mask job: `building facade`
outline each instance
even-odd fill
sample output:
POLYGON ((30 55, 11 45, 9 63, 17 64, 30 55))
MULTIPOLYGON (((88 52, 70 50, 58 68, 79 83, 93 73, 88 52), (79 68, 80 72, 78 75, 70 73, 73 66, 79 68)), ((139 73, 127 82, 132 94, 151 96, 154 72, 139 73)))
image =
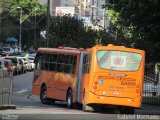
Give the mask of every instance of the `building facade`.
MULTIPOLYGON (((84 19, 85 22, 86 20, 86 24, 88 24, 92 23, 93 26, 104 27, 108 27, 109 25, 108 19, 106 15, 107 14, 105 9, 102 8, 103 3, 104 5, 105 0, 50 0, 50 12, 51 16, 62 15, 69 13, 72 15, 75 15, 80 17, 84 19)), ((48 0, 39 0, 40 4, 46 4, 48 0)))

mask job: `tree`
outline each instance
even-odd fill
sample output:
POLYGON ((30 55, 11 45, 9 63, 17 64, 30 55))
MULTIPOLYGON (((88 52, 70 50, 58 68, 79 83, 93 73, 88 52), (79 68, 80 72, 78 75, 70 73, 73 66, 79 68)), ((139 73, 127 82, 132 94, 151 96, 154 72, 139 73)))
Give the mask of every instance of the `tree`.
MULTIPOLYGON (((46 14, 46 5, 40 5, 38 1, 39 0, 3 0, 2 12, 1 16, 6 16, 5 19, 2 20, 2 35, 2 39, 6 40, 8 36, 9 37, 14 37, 18 39, 19 39, 19 29, 20 13, 20 9, 16 8, 19 7, 22 9, 22 19, 21 17, 22 23, 22 47, 26 45, 26 46, 30 47, 29 46, 33 45, 37 47, 37 42, 38 43, 40 43, 42 41, 39 34, 41 30, 45 28, 46 20, 45 18, 46 14), (35 29, 36 27, 36 31, 35 29)), ((39 45, 38 46, 43 46, 41 45, 43 44, 39 45)), ((0 1, 1 2, 2 0, 0 1)))
POLYGON ((134 43, 134 47, 141 49, 144 49, 146 52, 146 58, 147 62, 159 62, 160 60, 160 54, 156 54, 160 52, 160 43, 159 39, 160 27, 160 2, 159 0, 106 0, 106 2, 105 7, 110 10, 112 10, 117 13, 118 13, 118 18, 114 25, 120 30, 121 30, 124 35, 125 39, 130 39, 128 40, 132 41, 132 46, 134 43), (129 36, 130 37, 126 37, 126 32, 129 36))
POLYGON ((49 42, 50 47, 66 46, 71 47, 75 47, 79 48, 81 47, 86 48, 91 47, 96 44, 96 40, 98 35, 97 36, 97 32, 88 27, 85 27, 83 21, 70 16, 61 16, 63 17, 57 16, 53 16, 51 20, 49 35, 50 35, 49 42))

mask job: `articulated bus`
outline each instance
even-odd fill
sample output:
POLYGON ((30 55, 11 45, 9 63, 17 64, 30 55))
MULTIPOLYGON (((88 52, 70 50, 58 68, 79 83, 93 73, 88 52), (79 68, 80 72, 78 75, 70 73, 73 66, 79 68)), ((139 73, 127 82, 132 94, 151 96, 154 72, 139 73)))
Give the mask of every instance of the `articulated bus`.
POLYGON ((74 104, 78 103, 82 104, 83 111, 93 110, 102 109, 100 108, 106 109, 111 107, 116 108, 122 113, 134 113, 134 109, 142 107, 141 106, 143 87, 144 72, 145 60, 145 52, 142 50, 124 47, 125 46, 115 46, 111 44, 106 46, 98 45, 88 49, 78 49, 66 47, 56 48, 39 48, 37 51, 35 61, 35 69, 32 90, 33 95, 37 95, 40 96, 40 99, 43 104, 47 104, 58 100, 65 101, 68 108, 71 108, 74 104))

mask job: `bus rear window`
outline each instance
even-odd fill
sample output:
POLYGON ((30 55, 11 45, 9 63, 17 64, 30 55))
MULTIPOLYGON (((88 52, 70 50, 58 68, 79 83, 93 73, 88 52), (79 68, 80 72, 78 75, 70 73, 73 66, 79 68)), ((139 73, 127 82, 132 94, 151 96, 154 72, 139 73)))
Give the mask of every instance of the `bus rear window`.
POLYGON ((114 51, 108 50, 104 51, 100 50, 102 51, 97 51, 97 58, 99 67, 103 69, 113 70, 120 71, 134 71, 138 70, 141 62, 142 57, 141 54, 131 52, 121 51, 114 51))

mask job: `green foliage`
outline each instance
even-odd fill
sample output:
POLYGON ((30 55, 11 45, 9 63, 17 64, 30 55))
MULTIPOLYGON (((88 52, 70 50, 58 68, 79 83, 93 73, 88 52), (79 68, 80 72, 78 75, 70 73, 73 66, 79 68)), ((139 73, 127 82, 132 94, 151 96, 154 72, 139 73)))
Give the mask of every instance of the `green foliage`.
POLYGON ((160 47, 160 39, 159 41, 160 25, 160 1, 158 0, 106 0, 106 2, 105 6, 107 9, 112 10, 119 14, 117 21, 114 24, 114 25, 117 29, 117 30, 121 31, 121 32, 126 40, 130 40, 132 44, 135 47, 140 49, 144 49, 146 52, 147 63, 148 62, 152 61, 153 62, 159 62, 160 60, 160 53, 159 55, 160 47))
POLYGON ((72 47, 76 47, 80 48, 81 47, 86 48, 90 47, 96 43, 95 41, 96 41, 97 36, 97 32, 88 27, 85 27, 82 21, 77 19, 73 17, 68 16, 64 16, 62 17, 58 16, 56 17, 52 17, 50 27, 50 37, 49 41, 50 47, 67 46, 72 47))
POLYGON ((1 39, 6 40, 8 36, 9 37, 14 37, 18 39, 19 39, 19 35, 20 15, 20 11, 22 8, 22 19, 21 17, 22 23, 22 47, 26 45, 28 46, 28 47, 32 45, 37 46, 37 43, 41 43, 42 39, 40 39, 40 31, 45 28, 46 20, 45 18, 47 9, 46 6, 47 5, 40 5, 38 1, 39 0, 0 0, 0 1, 2 4, 1 8, 2 14, 1 12, 2 20, 2 25, 1 23, 2 32, 1 39))

